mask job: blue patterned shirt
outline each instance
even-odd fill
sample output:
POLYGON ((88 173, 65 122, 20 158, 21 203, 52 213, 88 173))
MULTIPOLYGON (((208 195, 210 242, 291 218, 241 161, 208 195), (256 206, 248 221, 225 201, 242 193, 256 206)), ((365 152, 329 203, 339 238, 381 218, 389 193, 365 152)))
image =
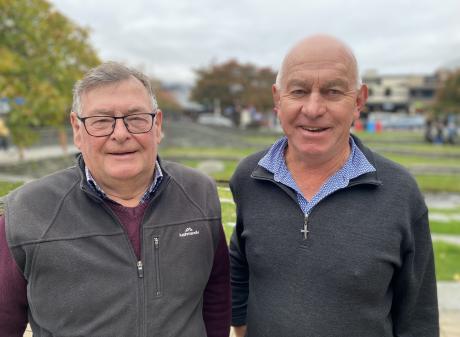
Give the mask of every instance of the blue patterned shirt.
POLYGON ((345 164, 323 184, 317 194, 308 202, 298 187, 286 165, 284 153, 287 145, 287 137, 284 136, 273 144, 264 157, 260 160, 258 164, 273 173, 275 181, 279 182, 291 188, 296 192, 298 203, 302 211, 305 215, 309 214, 314 206, 327 196, 338 190, 347 186, 350 180, 366 173, 375 171, 375 168, 371 165, 362 152, 356 145, 352 137, 350 139, 351 153, 345 164))
MULTIPOLYGON (((155 163, 155 175, 152 183, 149 188, 144 194, 139 203, 141 204, 146 202, 150 199, 153 194, 157 189, 161 182, 163 177, 163 174, 160 166, 158 160, 155 163)), ((92 176, 87 166, 85 166, 85 172, 87 181, 89 186, 103 198, 105 199, 109 199, 106 194, 103 190, 97 183, 92 176)))

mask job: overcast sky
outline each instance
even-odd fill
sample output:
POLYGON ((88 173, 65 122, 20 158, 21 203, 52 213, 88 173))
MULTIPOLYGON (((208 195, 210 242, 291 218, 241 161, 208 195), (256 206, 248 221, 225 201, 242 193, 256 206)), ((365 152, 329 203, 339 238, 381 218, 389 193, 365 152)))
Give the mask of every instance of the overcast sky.
POLYGON ((122 61, 132 66, 141 67, 149 74, 167 82, 181 82, 194 83, 194 69, 208 65, 212 62, 222 62, 234 57, 241 62, 250 62, 260 66, 269 66, 277 70, 286 51, 302 37, 315 33, 328 33, 336 36, 348 43, 355 52, 362 72, 368 69, 374 69, 383 74, 420 73, 430 74, 440 67, 454 62, 460 66, 460 0, 280 0, 121 0, 51 0, 55 7, 78 24, 90 28, 92 44, 102 59, 122 61))

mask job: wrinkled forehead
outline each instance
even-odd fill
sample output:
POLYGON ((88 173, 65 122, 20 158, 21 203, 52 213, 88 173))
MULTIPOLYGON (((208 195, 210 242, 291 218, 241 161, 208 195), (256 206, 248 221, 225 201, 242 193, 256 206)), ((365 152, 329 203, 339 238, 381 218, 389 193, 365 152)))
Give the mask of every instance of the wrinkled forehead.
POLYGON ((100 111, 114 111, 119 109, 122 107, 126 110, 141 110, 141 107, 147 106, 149 110, 152 106, 152 101, 146 88, 140 81, 133 77, 121 80, 102 83, 98 84, 86 89, 81 96, 81 110, 91 111, 95 110, 100 111))
POLYGON ((284 59, 280 70, 281 76, 280 80, 282 87, 291 77, 308 76, 312 81, 315 77, 318 81, 323 78, 329 80, 334 80, 333 76, 342 81, 347 82, 351 85, 357 84, 358 80, 357 67, 356 59, 350 49, 334 40, 320 40, 320 43, 302 43, 293 48, 284 59))
POLYGON ((326 84, 336 84, 346 88, 351 88, 355 82, 355 77, 349 67, 345 64, 336 62, 324 61, 320 61, 318 62, 301 62, 292 64, 286 67, 282 81, 282 87, 288 87, 294 84, 305 83, 303 84, 311 86, 315 85, 322 86, 326 84))

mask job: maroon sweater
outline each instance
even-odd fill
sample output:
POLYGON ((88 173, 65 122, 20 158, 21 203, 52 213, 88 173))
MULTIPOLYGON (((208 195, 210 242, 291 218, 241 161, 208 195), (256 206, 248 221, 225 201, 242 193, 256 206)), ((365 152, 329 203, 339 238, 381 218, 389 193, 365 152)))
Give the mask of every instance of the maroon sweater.
MULTIPOLYGON (((12 257, 7 244, 6 238, 4 217, 0 215, 0 337, 22 337, 27 324, 27 283, 12 257)), ((203 317, 208 337, 229 337, 230 318, 231 314, 228 251, 224 234, 222 230, 219 244, 215 253, 213 267, 203 297, 203 317)), ((136 256, 140 259, 141 253, 140 230, 140 224, 148 203, 144 203, 132 208, 123 206, 112 202, 107 202, 108 206, 113 210, 123 225, 133 246, 136 256)))

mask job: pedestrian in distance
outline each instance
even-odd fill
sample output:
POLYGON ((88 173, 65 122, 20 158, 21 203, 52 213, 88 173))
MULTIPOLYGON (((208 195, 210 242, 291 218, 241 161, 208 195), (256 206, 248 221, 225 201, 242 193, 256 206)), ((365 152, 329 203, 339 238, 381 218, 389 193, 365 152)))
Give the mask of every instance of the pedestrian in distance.
POLYGON ((75 145, 81 151, 74 166, 27 184, 6 196, 4 214, 0 219, 0 337, 20 337, 29 321, 34 336, 139 336, 228 337, 230 322, 230 294, 228 250, 221 222, 221 211, 215 183, 208 177, 194 170, 160 159, 157 152, 161 140, 163 115, 158 106, 148 78, 144 74, 114 62, 108 62, 90 70, 75 86, 72 111, 70 115, 75 145))
POLYGON ((265 336, 314 337, 400 337, 404 336, 433 337, 439 335, 438 311, 433 253, 426 205, 414 179, 404 168, 372 151, 350 132, 353 121, 357 120, 366 102, 369 90, 360 81, 356 58, 349 47, 334 37, 315 34, 300 41, 285 56, 272 89, 275 109, 285 135, 266 150, 249 156, 239 164, 230 183, 237 210, 236 226, 230 244, 232 299, 232 323, 236 336, 260 337, 265 336))
POLYGON ((9 146, 9 142, 8 140, 10 132, 6 124, 2 118, 0 118, 0 148, 1 148, 5 151, 7 151, 9 146))

